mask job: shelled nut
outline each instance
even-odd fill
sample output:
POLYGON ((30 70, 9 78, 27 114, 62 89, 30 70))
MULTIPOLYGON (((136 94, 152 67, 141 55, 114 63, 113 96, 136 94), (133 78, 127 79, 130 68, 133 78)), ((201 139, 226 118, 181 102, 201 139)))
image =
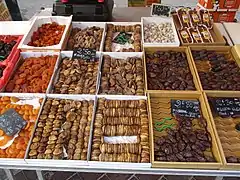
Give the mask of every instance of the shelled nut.
POLYGON ((162 23, 152 23, 144 25, 144 39, 145 43, 173 43, 177 40, 175 40, 174 30, 173 32, 173 27, 172 23, 166 22, 162 23))
POLYGON ((144 88, 143 67, 143 63, 141 58, 133 57, 125 59, 127 60, 121 59, 116 59, 106 55, 103 60, 102 72, 101 83, 100 92, 104 94, 115 94, 136 95, 143 95, 144 93, 144 88))
POLYGON ((60 67, 59 73, 59 77, 55 85, 54 86, 54 93, 65 94, 95 94, 96 92, 96 86, 98 70, 98 61, 94 62, 87 62, 83 60, 79 59, 75 59, 71 60, 68 58, 64 58, 60 67))
POLYGON ((150 153, 149 146, 149 133, 146 102, 145 100, 113 100, 99 99, 96 114, 94 125, 93 138, 92 146, 91 159, 95 161, 125 162, 147 163, 150 159, 149 154, 150 153), (141 113, 133 115, 130 118, 127 113, 120 113, 116 114, 115 112, 120 110, 122 112, 126 112, 135 110, 139 110, 141 113), (133 137, 134 142, 130 141, 133 137))
POLYGON ((146 58, 148 89, 151 90, 195 90, 195 86, 193 81, 193 77, 190 70, 188 63, 186 54, 183 52, 179 52, 169 51, 165 52, 157 51, 158 52, 150 53, 146 53, 146 58))
POLYGON ((73 28, 68 43, 67 49, 70 50, 81 48, 87 48, 94 49, 98 51, 100 50, 100 47, 103 34, 103 28, 102 28, 94 26, 92 27, 88 27, 84 29, 78 28, 73 28))
POLYGON ((88 141, 89 141, 91 121, 92 121, 93 101, 78 101, 62 99, 47 99, 43 107, 43 110, 40 116, 36 131, 35 130, 33 141, 30 147, 29 157, 32 159, 40 158, 43 159, 62 159, 87 160, 88 141), (39 146, 35 143, 40 143, 39 146), (67 156, 63 153, 66 152, 67 156), (38 133, 40 130, 41 134, 38 133))

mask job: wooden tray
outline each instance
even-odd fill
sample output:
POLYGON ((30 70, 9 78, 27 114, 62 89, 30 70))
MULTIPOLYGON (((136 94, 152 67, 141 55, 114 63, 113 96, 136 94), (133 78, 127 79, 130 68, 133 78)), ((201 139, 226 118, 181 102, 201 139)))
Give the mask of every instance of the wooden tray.
POLYGON ((213 28, 209 30, 211 34, 214 41, 213 43, 184 43, 181 36, 178 31, 178 30, 182 28, 181 27, 179 20, 176 14, 174 14, 173 17, 174 22, 177 30, 180 41, 182 46, 222 46, 226 45, 226 42, 221 33, 216 25, 217 24, 213 24, 213 28))
POLYGON ((200 77, 198 73, 198 71, 191 52, 193 50, 206 50, 219 52, 224 53, 229 53, 229 51, 231 55, 238 65, 240 68, 240 57, 237 53, 235 48, 228 46, 196 46, 189 46, 188 49, 189 47, 191 59, 193 66, 196 71, 196 75, 198 82, 198 83, 200 87, 200 91, 209 92, 221 92, 221 91, 229 93, 231 93, 235 91, 215 90, 204 90, 201 83, 200 77))
POLYGON ((201 169, 219 169, 222 165, 222 160, 221 156, 215 136, 215 131, 213 127, 212 128, 212 123, 208 113, 207 108, 205 104, 204 98, 200 92, 198 92, 190 94, 183 94, 171 93, 163 92, 161 93, 152 93, 148 94, 149 111, 150 117, 150 130, 153 135, 150 140, 151 142, 151 149, 152 153, 151 154, 152 163, 152 167, 159 168, 180 168, 201 169), (154 158, 154 137, 156 133, 153 128, 153 115, 152 113, 153 107, 151 103, 151 99, 164 99, 170 101, 170 99, 179 99, 192 100, 196 99, 199 100, 201 107, 203 117, 206 119, 208 132, 209 132, 212 138, 212 153, 215 158, 217 162, 165 162, 155 161, 154 158))
MULTIPOLYGON (((216 138, 220 153, 221 156, 224 164, 221 168, 224 169, 230 169, 239 170, 240 168, 240 163, 229 163, 227 162, 225 156, 226 158, 225 153, 228 154, 230 153, 228 147, 224 146, 227 144, 230 144, 231 140, 228 140, 228 143, 222 143, 220 139, 224 140, 224 135, 221 130, 221 124, 218 123, 220 119, 221 120, 226 120, 226 118, 214 117, 209 103, 208 100, 209 97, 220 97, 218 98, 226 97, 230 97, 228 98, 235 97, 240 97, 240 92, 230 92, 232 93, 226 92, 206 92, 208 93, 203 93, 203 94, 207 108, 212 124, 213 128, 215 132, 216 138)), ((223 122, 225 126, 224 127, 227 131, 224 132, 228 133, 228 134, 224 134, 226 139, 226 135, 229 135, 229 133, 231 133, 228 126, 232 126, 229 124, 226 124, 226 122, 223 122)), ((229 119, 229 123, 231 123, 231 122, 233 118, 227 118, 229 119)), ((237 142, 240 142, 240 132, 238 136, 239 137, 239 141, 237 142)), ((240 122, 240 118, 235 118, 239 120, 237 121, 240 122)), ((238 143, 238 145, 240 149, 240 145, 238 143)), ((232 152, 233 154, 238 152, 232 152)), ((240 154, 238 157, 240 158, 240 154)), ((235 144, 236 145, 237 141, 235 144)))
POLYGON ((198 80, 196 72, 197 72, 196 68, 193 64, 192 59, 191 61, 192 57, 191 54, 187 47, 145 47, 144 50, 144 60, 145 78, 145 86, 146 92, 151 93, 167 92, 171 91, 177 93, 185 94, 190 92, 190 93, 194 92, 201 91, 201 87, 199 83, 200 81, 198 80), (145 55, 146 52, 155 52, 157 51, 170 51, 181 52, 185 52, 187 57, 187 59, 191 73, 193 77, 193 81, 195 85, 196 90, 152 90, 148 89, 147 72, 146 56, 145 55))

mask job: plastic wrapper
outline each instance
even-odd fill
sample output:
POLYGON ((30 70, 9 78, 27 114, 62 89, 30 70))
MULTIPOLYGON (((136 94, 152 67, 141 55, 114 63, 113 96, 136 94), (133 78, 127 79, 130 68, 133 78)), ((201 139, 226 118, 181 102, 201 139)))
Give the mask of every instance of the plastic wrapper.
POLYGON ((201 24, 201 19, 199 15, 196 10, 190 10, 188 11, 191 23, 191 25, 195 27, 201 24))
POLYGON ((199 30, 194 28, 190 27, 192 28, 188 28, 189 33, 191 34, 192 38, 193 39, 195 43, 203 43, 203 42, 200 32, 198 31, 199 30))
POLYGON ((110 136, 110 137, 108 136, 104 136, 103 139, 104 139, 104 143, 113 144, 125 144, 138 143, 139 139, 138 136, 110 136))
POLYGON ((193 40, 187 29, 188 28, 184 28, 180 30, 178 30, 183 42, 186 43, 193 43, 193 40))
POLYGON ((177 10, 177 15, 179 19, 180 23, 182 27, 182 28, 187 27, 187 28, 191 27, 190 17, 187 11, 189 10, 185 8, 182 8, 177 10))
POLYGON ((212 29, 213 27, 213 21, 209 13, 209 11, 205 10, 200 10, 199 12, 202 22, 202 24, 206 25, 208 29, 209 28, 212 29))
POLYGON ((208 29, 205 25, 200 26, 198 27, 198 31, 200 32, 203 42, 210 43, 212 43, 214 41, 211 35, 211 34, 208 29))

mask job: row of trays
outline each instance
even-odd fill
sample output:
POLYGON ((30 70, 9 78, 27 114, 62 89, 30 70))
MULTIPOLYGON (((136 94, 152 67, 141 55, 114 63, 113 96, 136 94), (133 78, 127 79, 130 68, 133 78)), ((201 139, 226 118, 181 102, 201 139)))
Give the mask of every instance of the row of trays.
POLYGON ((103 53, 97 52, 95 60, 90 62, 75 58, 72 59, 73 51, 49 52, 21 52, 20 59, 12 72, 8 82, 4 88, 2 88, 2 92, 25 93, 71 94, 112 95, 129 95, 144 96, 146 92, 172 91, 180 93, 203 91, 224 91, 226 92, 239 91, 240 87, 239 81, 240 77, 239 66, 239 57, 234 47, 227 47, 220 46, 216 47, 174 47, 170 48, 164 47, 148 47, 144 48, 144 52, 115 52, 103 53))
MULTIPOLYGON (((154 167, 219 169, 224 168, 238 168, 238 146, 237 142, 238 131, 234 129, 238 122, 238 118, 222 118, 212 116, 212 111, 208 103, 207 97, 239 97, 239 91, 216 91, 200 89, 201 85, 199 76, 210 71, 210 75, 224 71, 237 85, 238 69, 232 65, 238 65, 238 57, 234 48, 226 47, 196 47, 162 48, 145 48, 144 53, 97 53, 98 61, 94 62, 77 61, 63 58, 72 56, 72 52, 23 52, 9 83, 19 80, 14 78, 15 74, 22 79, 29 79, 27 75, 23 76, 21 73, 27 74, 26 69, 32 69, 33 73, 41 67, 36 65, 46 66, 44 57, 48 57, 52 72, 49 76, 49 83, 47 83, 45 92, 26 93, 2 93, 1 96, 16 96, 23 100, 22 102, 15 98, 1 97, 2 108, 1 113, 10 108, 16 108, 21 115, 29 122, 27 127, 21 132, 10 147, 0 152, 0 157, 5 159, 0 163, 21 161, 25 163, 40 164, 51 166, 59 166, 68 162, 69 166, 91 165, 100 166, 111 166, 115 164, 127 167, 154 167), (183 119, 172 116, 170 99, 187 100, 198 100, 201 105, 201 112, 202 118, 196 119, 183 119), (86 74, 85 78, 92 77, 91 73, 95 73, 97 83, 86 83, 80 79, 78 86, 72 87, 62 75, 73 78, 72 76, 81 70, 86 74), (162 123, 159 119, 166 120, 173 130, 165 129, 159 132, 155 126, 162 123), (76 87, 83 87, 78 91, 87 92, 81 94, 66 92, 61 87, 75 90, 76 87), (190 88, 186 91, 179 91, 172 86, 180 80, 180 87, 190 88), (152 89, 148 86, 160 85, 169 87, 163 90, 152 89), (109 79, 108 90, 102 84, 109 79), (123 93, 130 88, 129 92, 136 92, 136 95, 123 93), (89 84, 93 84, 93 96, 89 94, 91 88, 89 84), (64 93, 53 93, 57 88, 61 89, 64 93), (221 65, 219 70, 214 70, 216 63, 221 65), (24 100, 27 104, 31 102, 30 107, 23 105, 24 100), (196 139, 185 138, 192 135, 196 139), (121 93, 117 93, 123 84, 121 93), (196 147, 202 151, 195 152, 196 147), (82 102, 72 102, 77 99, 82 102), (63 82, 58 84, 59 78, 63 82), (200 51, 199 56, 195 51, 200 51), (227 132, 225 126, 229 126, 227 132), (84 90, 85 85, 89 88, 84 90), (36 99, 31 101, 31 97, 36 99), (97 63, 96 67, 92 64, 97 63), (134 86, 135 91, 131 90, 134 86), (86 71, 89 67, 90 71, 86 71)), ((27 85, 21 86, 20 80, 16 85, 27 89, 27 85)), ((213 75, 217 80, 221 74, 213 75)), ((9 84, 2 91, 9 89, 9 84)), ((225 82, 223 77, 219 82, 225 82)), ((34 82, 39 81, 35 78, 34 82)))
POLYGON ((4 150, 0 150, 0 164, 9 164, 24 163, 51 166, 61 166, 65 165, 75 167, 85 165, 94 166, 109 167, 116 165, 123 167, 135 167, 209 169, 239 169, 239 132, 235 128, 236 124, 240 123, 239 118, 227 117, 223 118, 216 115, 210 104, 211 99, 218 98, 239 98, 240 94, 235 92, 230 94, 225 92, 203 93, 198 92, 182 94, 170 92, 162 93, 149 93, 147 97, 131 96, 88 95, 18 94, 10 93, 12 94, 1 93, 1 113, 10 108, 15 108, 24 118, 29 124, 19 134, 14 140, 13 144, 4 150), (200 118, 184 118, 171 114, 171 100, 197 100, 200 104, 200 118), (164 128, 160 131, 156 126, 171 126, 171 128, 164 128))
POLYGON ((176 29, 180 29, 179 22, 175 14, 175 16, 167 18, 155 17, 143 17, 141 22, 113 22, 109 23, 93 22, 72 22, 71 17, 36 17, 28 31, 24 36, 18 48, 24 51, 43 51, 50 50, 54 51, 67 50, 73 50, 73 48, 90 48, 102 52, 142 52, 142 47, 155 46, 178 46, 181 44, 185 46, 192 45, 225 45, 226 42, 220 33, 216 25, 209 31, 213 40, 211 43, 185 43, 180 34, 176 29), (46 23, 57 23, 65 28, 57 38, 53 37, 49 34, 45 34, 46 37, 41 39, 45 45, 38 46, 30 44, 34 41, 39 44, 41 41, 36 39, 39 35, 46 23), (53 44, 44 43, 45 40, 49 42, 52 40, 58 40, 53 44))

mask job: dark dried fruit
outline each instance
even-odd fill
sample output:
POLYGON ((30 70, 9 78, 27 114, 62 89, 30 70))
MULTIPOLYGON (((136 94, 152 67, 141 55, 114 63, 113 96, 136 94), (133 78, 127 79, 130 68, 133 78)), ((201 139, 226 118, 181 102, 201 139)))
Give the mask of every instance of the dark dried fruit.
POLYGON ((176 130, 168 130, 168 135, 155 139, 155 146, 157 146, 154 151, 155 159, 156 161, 183 162, 216 162, 214 157, 204 154, 206 150, 209 152, 209 148, 211 148, 211 139, 210 135, 207 131, 207 129, 196 129, 192 128, 192 119, 183 117, 176 116, 177 120, 180 124, 176 130))
POLYGON ((200 51, 192 51, 193 58, 194 58, 200 79, 204 90, 226 90, 239 91, 240 89, 240 71, 239 67, 233 58, 230 52, 228 52, 224 54, 218 52, 212 51, 202 50, 200 51))
POLYGON ((194 84, 193 79, 188 63, 186 55, 184 52, 172 52, 174 51, 162 52, 158 51, 153 54, 149 54, 149 53, 146 54, 147 68, 147 73, 148 89, 151 90, 194 90, 196 89, 194 84))

